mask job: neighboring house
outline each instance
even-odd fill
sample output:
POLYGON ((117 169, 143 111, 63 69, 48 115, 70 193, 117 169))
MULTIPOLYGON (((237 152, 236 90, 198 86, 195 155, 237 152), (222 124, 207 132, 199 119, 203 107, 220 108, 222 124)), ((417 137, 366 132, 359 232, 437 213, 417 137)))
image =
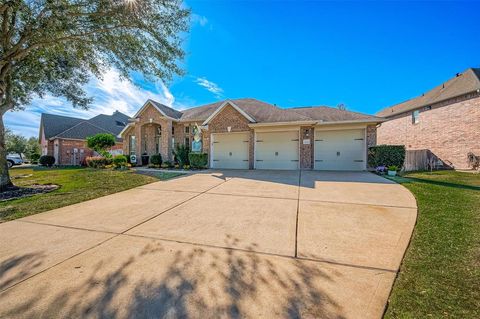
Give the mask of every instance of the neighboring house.
POLYGON ((401 144, 406 146, 407 150, 416 150, 425 149, 431 152, 446 165, 458 169, 468 169, 467 155, 470 151, 480 156, 480 69, 471 68, 420 96, 384 109, 375 115, 389 119, 377 129, 377 144, 401 144))
POLYGON ((307 169, 330 170, 367 170, 367 147, 376 144, 376 126, 384 120, 378 117, 327 107, 308 107, 284 109, 255 99, 244 98, 224 101, 184 110, 180 112, 150 99, 142 106, 125 129, 120 134, 124 141, 124 154, 136 155, 141 165, 141 154, 150 155, 160 153, 164 160, 172 160, 172 151, 177 143, 191 145, 193 136, 193 125, 201 126, 203 152, 209 153, 209 167, 214 168, 257 169, 307 169))
POLYGON ((86 138, 101 133, 109 133, 115 135, 117 144, 112 149, 112 153, 123 153, 123 144, 122 139, 117 136, 124 129, 128 122, 129 116, 117 111, 110 115, 101 114, 90 119, 83 119, 43 113, 41 117, 39 136, 41 147, 42 155, 51 155, 55 157, 56 165, 80 165, 85 157, 94 155, 94 151, 90 149, 86 146, 86 138))

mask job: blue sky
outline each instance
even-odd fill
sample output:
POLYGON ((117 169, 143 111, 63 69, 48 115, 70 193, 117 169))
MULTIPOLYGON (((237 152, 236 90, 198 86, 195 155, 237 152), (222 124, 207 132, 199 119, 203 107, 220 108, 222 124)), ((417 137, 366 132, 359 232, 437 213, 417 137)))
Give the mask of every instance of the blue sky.
POLYGON ((44 100, 36 99, 24 111, 6 114, 6 125, 16 132, 29 136, 37 135, 40 112, 47 112, 88 118, 99 113, 110 113, 117 109, 131 115, 140 107, 147 98, 152 98, 178 109, 192 107, 226 98, 252 97, 284 107, 315 105, 334 106, 342 102, 351 110, 373 114, 382 108, 421 94, 469 67, 480 67, 480 43, 478 33, 480 29, 480 3, 474 2, 333 2, 271 1, 190 1, 186 3, 192 10, 191 32, 185 36, 186 59, 180 63, 186 72, 185 76, 176 78, 169 83, 147 83, 136 73, 133 78, 140 87, 119 80, 115 70, 110 70, 103 80, 92 80, 86 88, 96 100, 88 112, 73 110, 65 100, 47 96, 44 100))

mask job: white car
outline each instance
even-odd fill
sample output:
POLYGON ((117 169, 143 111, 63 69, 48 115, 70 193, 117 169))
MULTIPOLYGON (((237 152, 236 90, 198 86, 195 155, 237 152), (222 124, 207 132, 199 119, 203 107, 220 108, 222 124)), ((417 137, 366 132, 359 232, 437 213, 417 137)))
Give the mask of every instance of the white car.
POLYGON ((19 165, 23 164, 23 160, 21 156, 18 154, 8 154, 7 157, 7 163, 9 168, 10 168, 15 165, 19 165))

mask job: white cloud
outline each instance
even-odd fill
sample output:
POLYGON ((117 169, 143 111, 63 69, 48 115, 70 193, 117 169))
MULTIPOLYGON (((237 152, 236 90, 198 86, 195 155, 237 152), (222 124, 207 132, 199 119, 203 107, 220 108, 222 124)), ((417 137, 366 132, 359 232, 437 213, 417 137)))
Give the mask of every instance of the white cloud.
POLYGON ((118 71, 112 69, 105 73, 101 80, 94 78, 86 85, 86 90, 89 96, 95 98, 88 110, 74 109, 69 102, 63 98, 59 98, 48 95, 43 98, 35 98, 30 105, 27 106, 24 111, 13 112, 9 112, 4 116, 5 125, 16 133, 28 136, 38 136, 38 131, 41 112, 83 118, 87 119, 99 114, 111 114, 116 110, 131 116, 149 99, 152 99, 168 106, 178 109, 182 109, 186 107, 175 102, 175 98, 168 88, 162 82, 154 83, 148 83, 148 89, 143 89, 126 80, 121 81, 118 71))
POLYGON ((194 24, 198 24, 203 27, 207 25, 208 23, 208 19, 204 16, 199 15, 194 13, 194 14, 191 15, 191 23, 194 24))
POLYGON ((216 98, 222 98, 223 96, 223 89, 221 88, 215 83, 206 79, 205 77, 199 77, 196 79, 196 83, 201 86, 205 88, 210 92, 214 94, 216 98))

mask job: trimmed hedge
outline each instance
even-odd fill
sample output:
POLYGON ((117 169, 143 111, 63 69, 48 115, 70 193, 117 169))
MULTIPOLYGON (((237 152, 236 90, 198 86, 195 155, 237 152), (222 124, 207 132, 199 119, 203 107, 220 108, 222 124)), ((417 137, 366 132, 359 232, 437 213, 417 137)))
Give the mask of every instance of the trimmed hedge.
POLYGON ((388 166, 396 165, 400 170, 404 164, 406 150, 404 145, 377 145, 369 148, 368 155, 368 163, 370 167, 388 166))
POLYGON ((93 157, 87 157, 86 159, 86 163, 88 167, 95 168, 104 168, 107 166, 112 164, 112 159, 110 158, 103 157, 99 156, 95 156, 93 157))
POLYGON ((43 166, 48 166, 48 167, 52 166, 55 162, 55 160, 54 156, 48 155, 44 155, 39 158, 39 164, 43 166))
POLYGON ((161 154, 155 154, 150 156, 150 164, 157 165, 161 165, 162 163, 162 158, 161 154))
POLYGON ((119 168, 126 167, 128 163, 127 161, 127 157, 123 155, 116 155, 115 157, 114 155, 112 162, 115 168, 119 168))
POLYGON ((198 169, 202 169, 207 167, 208 161, 208 154, 204 153, 189 153, 189 158, 190 166, 193 168, 198 169))

